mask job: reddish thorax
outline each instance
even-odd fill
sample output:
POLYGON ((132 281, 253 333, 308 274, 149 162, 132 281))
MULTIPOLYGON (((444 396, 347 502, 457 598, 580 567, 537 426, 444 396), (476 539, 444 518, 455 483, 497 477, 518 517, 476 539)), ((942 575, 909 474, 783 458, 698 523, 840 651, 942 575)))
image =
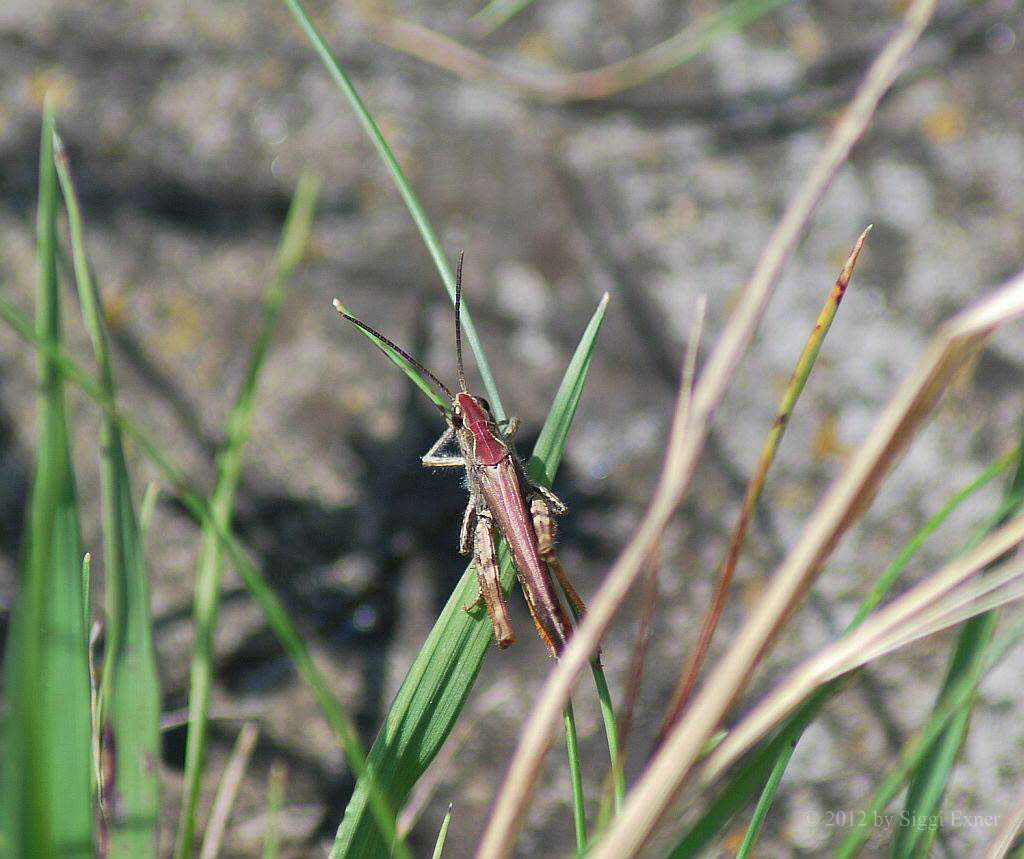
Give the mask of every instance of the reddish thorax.
POLYGON ((456 401, 462 416, 464 426, 473 433, 475 444, 475 454, 479 464, 487 466, 497 466, 508 454, 507 448, 491 429, 491 420, 488 413, 471 394, 461 392, 456 395, 456 401))

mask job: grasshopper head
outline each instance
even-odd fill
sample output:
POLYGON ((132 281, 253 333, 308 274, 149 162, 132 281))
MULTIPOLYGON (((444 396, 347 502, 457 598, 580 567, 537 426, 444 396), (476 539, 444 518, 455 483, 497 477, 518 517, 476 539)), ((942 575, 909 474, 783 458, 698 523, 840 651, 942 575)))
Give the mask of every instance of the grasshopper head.
POLYGON ((465 392, 456 393, 453 401, 452 424, 455 429, 459 429, 464 426, 474 431, 478 428, 483 429, 493 426, 495 422, 488 401, 482 397, 477 397, 465 392))
POLYGON ((486 399, 463 392, 458 392, 453 399, 452 427, 466 440, 462 444, 470 444, 476 462, 481 465, 492 466, 497 464, 508 455, 508 447, 501 437, 486 399))

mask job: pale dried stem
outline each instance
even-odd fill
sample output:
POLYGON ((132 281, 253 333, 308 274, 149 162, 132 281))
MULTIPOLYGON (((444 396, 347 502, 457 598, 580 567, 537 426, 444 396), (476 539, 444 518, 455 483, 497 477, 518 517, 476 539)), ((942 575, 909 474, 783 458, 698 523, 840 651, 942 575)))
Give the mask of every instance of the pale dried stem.
MULTIPOLYGON (((658 577, 657 568, 660 562, 660 539, 654 546, 645 564, 646 570, 638 629, 627 687, 620 718, 620 748, 624 750, 632 722, 634 707, 638 697, 646 658, 647 647, 656 606, 658 590, 658 577)), ((687 349, 682 376, 681 395, 686 397, 682 414, 682 423, 687 422, 696 374, 696 368, 706 311, 706 296, 700 295, 687 344, 687 349)))
POLYGON ((637 86, 677 67, 697 54, 705 43, 709 32, 707 20, 699 20, 662 42, 623 60, 595 69, 565 74, 530 74, 506 68, 450 37, 412 21, 398 17, 386 17, 364 6, 372 37, 381 43, 473 82, 511 93, 521 98, 547 103, 578 102, 606 98, 637 86))
POLYGON ((548 72, 527 72, 505 67, 454 39, 413 21, 390 15, 372 0, 355 0, 355 4, 366 20, 371 38, 394 49, 446 70, 466 80, 508 92, 520 98, 545 103, 572 103, 607 98, 645 83, 678 67, 697 56, 716 37, 726 33, 740 31, 777 7, 784 5, 787 0, 766 0, 753 9, 747 4, 729 2, 715 12, 700 16, 685 27, 662 41, 629 57, 594 69, 568 73, 548 72))
POLYGON ((684 668, 659 730, 658 741, 659 745, 680 716, 690 698, 726 603, 733 577, 752 517, 794 408, 806 382, 822 343, 847 289, 863 245, 872 227, 868 226, 859 236, 819 315, 797 363, 771 429, 764 444, 754 473, 749 482, 711 601, 707 609, 696 644, 684 668))
POLYGON ((952 377, 972 356, 995 327, 1024 314, 1024 274, 1019 275, 985 301, 951 319, 940 330, 914 372, 902 384, 862 447, 819 505, 796 544, 771 579, 754 614, 750 616, 682 720, 674 728, 634 789, 607 836, 590 855, 604 859, 632 855, 665 811, 706 742, 736 697, 742 692, 760 660, 842 534, 868 505, 885 473, 927 417, 952 377))
MULTIPOLYGON (((476 855, 486 858, 508 856, 544 756, 555 734, 565 700, 635 580, 643 571, 645 561, 688 488, 699 455, 707 438, 712 412, 723 397, 737 365, 755 333, 771 291, 821 197, 854 144, 864 132, 880 100, 933 13, 937 0, 914 0, 902 24, 873 63, 849 106, 833 129, 825 149, 799 189, 771 237, 695 389, 688 419, 683 422, 681 410, 686 398, 680 398, 670 436, 665 465, 651 503, 634 536, 612 568, 547 683, 522 732, 519 743, 476 855)), ((733 694, 701 717, 716 724, 733 694)), ((636 835, 635 844, 642 841, 656 816, 636 835)), ((605 853, 602 842, 597 851, 617 859, 629 853, 605 853)), ((617 823, 609 835, 623 832, 617 823)))
POLYGON ((200 859, 214 859, 220 852, 221 844, 237 793, 259 734, 257 724, 249 722, 242 727, 217 790, 201 849, 200 859))
POLYGON ((697 780, 699 788, 711 783, 799 705, 818 687, 879 657, 977 614, 1020 597, 1024 564, 1018 559, 1003 562, 976 581, 966 581, 1024 540, 1024 515, 1007 524, 966 555, 952 562, 867 620, 856 630, 803 663, 762 702, 733 727, 700 768, 697 780))
POLYGON ((1001 859, 1008 855, 1016 837, 1024 824, 1024 794, 1015 798, 1013 806, 984 853, 984 859, 1001 859))

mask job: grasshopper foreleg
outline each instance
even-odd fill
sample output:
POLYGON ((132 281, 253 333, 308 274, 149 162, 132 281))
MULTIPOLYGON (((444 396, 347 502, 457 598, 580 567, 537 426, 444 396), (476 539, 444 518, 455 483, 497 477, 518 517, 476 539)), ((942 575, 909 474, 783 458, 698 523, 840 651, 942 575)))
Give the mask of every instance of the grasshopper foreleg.
POLYGON ((514 416, 507 419, 502 427, 505 438, 510 441, 514 438, 520 426, 520 419, 514 416))
POLYGON ((476 524, 473 533, 473 550, 478 582, 479 594, 477 600, 470 606, 465 607, 467 611, 472 611, 482 602, 485 606, 491 621, 496 641, 500 648, 506 648, 514 642, 515 638, 500 581, 500 572, 493 534, 493 527, 490 515, 479 511, 476 516, 476 524))
POLYGON ((455 456, 438 453, 454 438, 454 430, 450 426, 421 458, 422 464, 427 467, 442 468, 464 468, 466 464, 463 456, 455 456))

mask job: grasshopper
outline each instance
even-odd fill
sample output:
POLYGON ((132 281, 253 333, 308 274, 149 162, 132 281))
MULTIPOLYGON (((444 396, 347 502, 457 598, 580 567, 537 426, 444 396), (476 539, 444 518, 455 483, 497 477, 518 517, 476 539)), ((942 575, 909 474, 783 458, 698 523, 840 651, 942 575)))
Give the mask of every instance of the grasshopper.
POLYGON ((459 255, 456 277, 455 332, 459 390, 456 394, 414 358, 378 332, 349 314, 337 299, 333 304, 341 316, 388 346, 441 389, 451 404, 450 411, 441 409, 448 427, 421 459, 424 466, 435 468, 465 468, 469 497, 459 536, 459 553, 473 556, 479 591, 476 602, 464 609, 472 613, 482 604, 487 610, 498 646, 504 649, 516 641, 500 582, 495 536, 495 529, 507 542, 524 595, 539 635, 555 659, 571 636, 572 625, 552 583, 551 571, 578 615, 584 613, 584 606, 557 559, 554 548, 556 529, 554 516, 566 513, 567 508, 550 490, 530 480, 511 442, 520 423, 513 417, 500 426, 486 400, 468 392, 462 353, 461 310, 463 253, 459 255), (454 440, 458 448, 458 455, 444 453, 454 440))

